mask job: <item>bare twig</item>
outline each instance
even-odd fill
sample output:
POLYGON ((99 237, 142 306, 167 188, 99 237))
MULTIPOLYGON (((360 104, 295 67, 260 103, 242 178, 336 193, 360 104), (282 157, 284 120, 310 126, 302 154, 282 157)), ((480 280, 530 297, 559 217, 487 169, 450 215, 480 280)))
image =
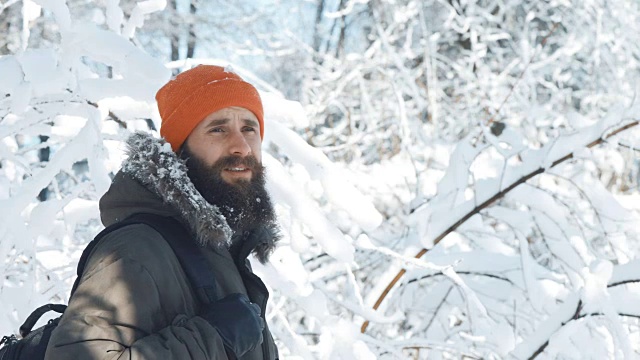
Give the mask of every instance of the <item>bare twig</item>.
MULTIPOLYGON (((122 128, 127 129, 127 125, 128 126, 126 122, 122 120, 111 111, 109 111, 108 114, 110 118, 114 121, 122 128)), ((88 104, 97 108, 99 108, 98 107, 97 103, 92 102, 88 100, 87 99, 87 104, 88 104)))
POLYGON ((436 308, 431 319, 430 320, 425 329, 425 334, 429 329, 433 322, 437 316, 441 308, 445 302, 453 288, 451 285, 436 308))
MULTIPOLYGON (((561 328, 570 322, 576 320, 583 318, 587 316, 601 316, 605 314, 599 313, 580 314, 583 308, 583 305, 581 301, 577 301, 576 309, 570 317, 565 321, 560 324, 557 329, 553 331, 555 333, 561 328)), ((549 344, 549 340, 547 340, 534 351, 528 358, 530 360, 535 358, 542 353, 549 344)), ((628 279, 608 284, 606 288, 610 288, 626 284, 632 283, 636 283, 640 282, 640 278, 638 279, 628 279)), ((640 318, 640 315, 623 313, 618 313, 619 316, 634 318, 640 318)))
POLYGON ((626 280, 610 284, 609 283, 607 287, 613 287, 628 284, 632 283, 636 283, 640 282, 640 279, 629 279, 631 280, 626 280))
MULTIPOLYGON (((596 313, 582 314, 581 316, 580 312, 582 309, 582 302, 579 302, 577 309, 572 318, 562 323, 562 327, 563 326, 572 321, 578 320, 588 316, 604 316, 605 314, 597 312, 596 313)), ((534 359, 543 352, 548 345, 549 342, 547 341, 539 348, 532 355, 528 360, 534 359)), ((618 316, 640 319, 640 315, 634 314, 618 313, 618 316)), ((634 282, 640 281, 640 280, 635 280, 634 282)))
MULTIPOLYGON (((490 125, 494 122, 497 115, 499 114, 503 107, 512 95, 514 93, 515 89, 518 84, 522 79, 524 75, 537 56, 542 47, 539 47, 536 52, 530 59, 511 88, 509 92, 493 115, 488 120, 486 126, 490 125)), ((542 39, 541 44, 544 47, 546 43, 551 36, 556 30, 560 24, 555 22, 548 34, 542 39)))
POLYGON ((619 142, 614 145, 625 148, 633 151, 640 152, 640 148, 636 147, 631 145, 625 144, 619 142))
MULTIPOLYGON (((561 327, 565 325, 571 321, 579 318, 580 316, 580 312, 583 306, 582 301, 579 301, 573 316, 569 319, 561 324, 561 327)), ((547 341, 536 350, 528 360, 531 360, 535 358, 543 352, 544 350, 548 345, 548 341, 547 341)))
MULTIPOLYGON (((516 285, 512 281, 505 277, 487 273, 476 272, 470 271, 456 271, 456 274, 463 275, 475 275, 483 277, 487 277, 495 279, 504 281, 509 283, 512 285, 516 285)), ((429 278, 439 276, 446 276, 443 272, 439 272, 433 274, 425 275, 408 281, 407 284, 408 284, 429 278)))

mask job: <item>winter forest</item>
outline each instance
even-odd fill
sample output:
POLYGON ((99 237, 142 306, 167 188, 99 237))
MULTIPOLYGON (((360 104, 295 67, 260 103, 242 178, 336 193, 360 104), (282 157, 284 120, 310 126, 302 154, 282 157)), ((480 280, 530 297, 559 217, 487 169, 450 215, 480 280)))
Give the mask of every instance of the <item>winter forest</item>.
POLYGON ((283 359, 630 359, 640 357, 640 69, 640 2, 636 0, 237 0, 0 0, 0 330, 4 336, 15 332, 32 310, 47 302, 66 303, 82 249, 102 228, 97 204, 124 158, 124 140, 136 130, 158 134, 160 120, 153 95, 171 76, 198 64, 227 65, 260 90, 265 108, 264 164, 284 237, 268 265, 252 264, 271 292, 267 318, 283 359))

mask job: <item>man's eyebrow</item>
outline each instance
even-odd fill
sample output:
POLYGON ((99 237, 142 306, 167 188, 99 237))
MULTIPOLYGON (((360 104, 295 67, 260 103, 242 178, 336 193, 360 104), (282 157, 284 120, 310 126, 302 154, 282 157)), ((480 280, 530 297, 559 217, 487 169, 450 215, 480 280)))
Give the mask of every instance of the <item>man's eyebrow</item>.
MULTIPOLYGON (((228 118, 223 118, 219 119, 214 119, 208 122, 205 127, 206 128, 228 124, 231 120, 228 118)), ((259 125, 258 121, 248 118, 244 119, 243 120, 244 124, 247 125, 255 127, 259 127, 259 125)))
POLYGON ((207 128, 226 124, 231 120, 227 118, 224 118, 220 119, 215 119, 208 122, 210 123, 207 123, 206 128, 207 128))
POLYGON ((245 125, 249 125, 255 127, 259 127, 259 123, 255 120, 247 118, 248 119, 244 119, 244 121, 245 125))

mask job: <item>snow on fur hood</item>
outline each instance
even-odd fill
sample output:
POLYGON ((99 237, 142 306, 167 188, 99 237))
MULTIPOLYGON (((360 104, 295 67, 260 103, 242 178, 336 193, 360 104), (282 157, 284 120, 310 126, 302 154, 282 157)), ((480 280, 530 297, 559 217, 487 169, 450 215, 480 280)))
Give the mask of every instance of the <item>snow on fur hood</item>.
POLYGON ((187 224, 201 246, 211 245, 228 247, 233 233, 226 220, 217 207, 206 201, 197 190, 187 175, 187 168, 184 160, 180 159, 165 140, 156 138, 149 134, 141 132, 136 132, 127 139, 128 152, 128 159, 123 162, 122 172, 136 180, 162 200, 166 204, 175 209, 180 215, 184 223, 187 224))

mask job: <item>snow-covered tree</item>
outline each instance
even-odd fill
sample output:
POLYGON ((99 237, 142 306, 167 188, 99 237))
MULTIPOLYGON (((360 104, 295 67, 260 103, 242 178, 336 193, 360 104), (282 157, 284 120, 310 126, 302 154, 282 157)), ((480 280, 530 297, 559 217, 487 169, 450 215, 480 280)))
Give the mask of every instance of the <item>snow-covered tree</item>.
POLYGON ((638 158, 640 54, 638 2, 566 1, 351 0, 214 2, 11 0, 0 6, 0 27, 8 31, 0 46, 0 230, 2 332, 14 332, 32 309, 48 301, 66 301, 80 251, 99 229, 97 202, 122 162, 123 139, 135 130, 156 131, 160 122, 152 96, 174 72, 201 63, 228 64, 260 89, 266 108, 265 166, 285 238, 268 265, 253 265, 273 291, 267 318, 284 358, 356 359, 385 358, 594 358, 632 358, 640 352, 638 297, 640 276, 638 158))

